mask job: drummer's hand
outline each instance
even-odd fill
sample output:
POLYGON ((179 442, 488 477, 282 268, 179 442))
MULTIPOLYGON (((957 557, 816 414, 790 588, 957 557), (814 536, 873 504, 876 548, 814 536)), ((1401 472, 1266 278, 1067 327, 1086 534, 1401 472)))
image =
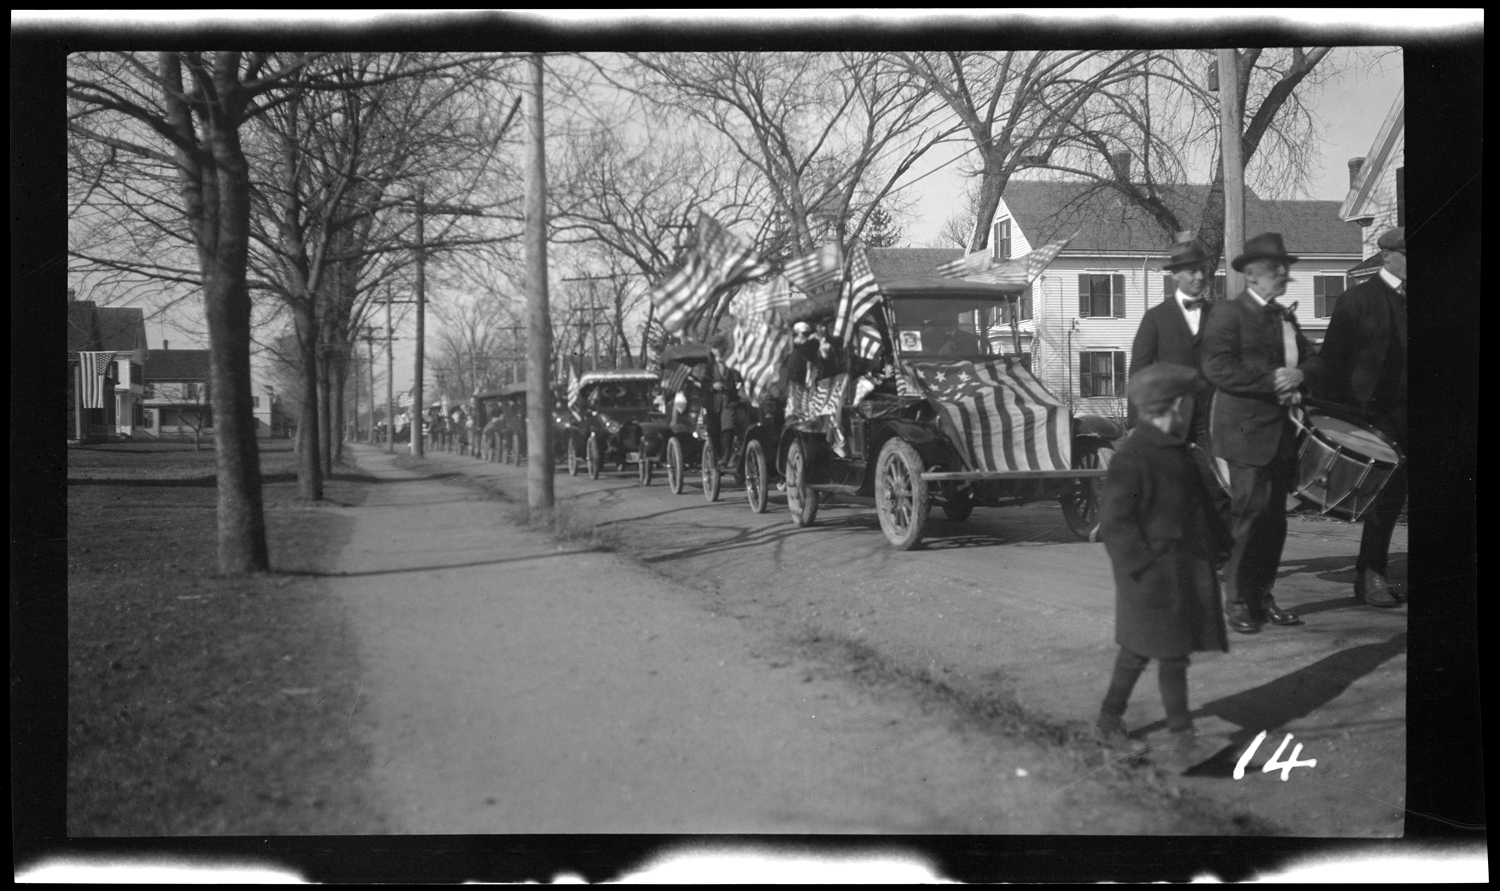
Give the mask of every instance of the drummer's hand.
POLYGON ((1274 383, 1275 391, 1279 394, 1284 394, 1290 391, 1294 391, 1303 384, 1304 374, 1299 368, 1277 368, 1274 373, 1274 383))
POLYGON ((1278 395, 1278 402, 1284 406, 1293 406, 1300 405, 1303 397, 1299 391, 1293 390, 1278 395))

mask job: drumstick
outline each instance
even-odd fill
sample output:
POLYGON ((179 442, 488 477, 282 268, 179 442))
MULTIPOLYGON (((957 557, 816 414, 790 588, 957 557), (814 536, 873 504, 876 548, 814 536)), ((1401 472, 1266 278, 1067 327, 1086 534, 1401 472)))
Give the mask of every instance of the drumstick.
POLYGON ((1331 413, 1350 415, 1366 418, 1373 418, 1373 413, 1361 408, 1311 397, 1304 397, 1304 402, 1310 406, 1322 409, 1331 413))

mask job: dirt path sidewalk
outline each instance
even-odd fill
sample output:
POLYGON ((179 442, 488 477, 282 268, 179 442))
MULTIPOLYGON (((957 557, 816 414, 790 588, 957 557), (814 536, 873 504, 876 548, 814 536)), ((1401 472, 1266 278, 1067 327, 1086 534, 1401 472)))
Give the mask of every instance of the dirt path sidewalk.
MULTIPOLYGON (((361 467, 380 480, 358 513, 356 533, 339 560, 332 591, 348 603, 366 674, 359 707, 371 721, 374 777, 397 831, 409 833, 704 832, 899 832, 1098 833, 1175 831, 1163 821, 1122 807, 1094 784, 1078 782, 1072 755, 959 730, 898 696, 885 697, 799 662, 783 645, 747 633, 733 617, 713 614, 665 580, 620 557, 565 544, 514 523, 516 508, 465 485, 398 469, 386 452, 366 446, 354 449, 361 467)), ((430 472, 453 476, 444 460, 430 472)))

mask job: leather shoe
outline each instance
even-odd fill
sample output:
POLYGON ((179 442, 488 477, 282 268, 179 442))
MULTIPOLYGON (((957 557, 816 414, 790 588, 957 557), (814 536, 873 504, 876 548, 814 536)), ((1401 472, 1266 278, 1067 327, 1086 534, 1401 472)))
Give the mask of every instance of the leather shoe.
POLYGON ((1096 738, 1101 745, 1108 748, 1127 751, 1139 751, 1144 748, 1144 744, 1130 738, 1120 717, 1101 713, 1096 725, 1096 738))
POLYGON ((1401 601, 1390 588, 1384 576, 1370 568, 1358 572, 1355 583, 1355 598, 1362 603, 1381 608, 1392 608, 1400 605, 1401 601))
POLYGON ((1248 606, 1242 603, 1229 603, 1226 612, 1226 619, 1230 628, 1239 633, 1248 634, 1258 633, 1261 629, 1260 623, 1252 616, 1248 606))
POLYGON ((1276 604, 1272 596, 1268 594, 1262 599, 1262 609, 1267 621, 1277 626, 1295 626, 1304 624, 1300 617, 1294 613, 1280 609, 1276 604))

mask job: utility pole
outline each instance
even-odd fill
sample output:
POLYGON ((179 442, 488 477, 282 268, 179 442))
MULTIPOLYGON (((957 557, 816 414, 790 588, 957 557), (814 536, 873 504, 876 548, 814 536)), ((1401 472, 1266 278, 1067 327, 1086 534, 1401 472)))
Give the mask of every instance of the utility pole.
POLYGON ((413 406, 413 419, 411 427, 410 454, 416 458, 423 458, 422 419, 426 417, 423 390, 424 338, 425 284, 425 223, 424 186, 418 182, 416 196, 416 320, 414 372, 414 380, 412 396, 413 406))
POLYGON ((366 325, 363 329, 363 337, 368 347, 369 384, 371 415, 368 433, 369 437, 368 441, 374 443, 376 403, 375 376, 375 370, 373 350, 375 340, 373 327, 366 325))
POLYGON ((395 437, 396 433, 394 409, 394 366, 393 343, 395 339, 393 335, 392 303, 410 303, 411 301, 395 301, 388 289, 384 301, 387 307, 386 318, 387 386, 387 409, 388 435, 386 439, 387 453, 394 453, 395 437))
POLYGON ((548 298, 547 263, 546 177, 543 121, 543 56, 535 53, 532 58, 533 98, 531 110, 532 155, 527 166, 524 222, 528 283, 527 294, 529 337, 527 356, 528 386, 527 390, 528 438, 528 507, 533 516, 541 512, 550 512, 554 505, 550 375, 551 329, 548 298))
MULTIPOLYGON (((1244 244, 1244 181, 1243 158, 1243 111, 1239 78, 1237 49, 1220 49, 1218 52, 1221 140, 1221 151, 1224 173, 1225 224, 1224 235, 1224 256, 1226 261, 1241 251, 1244 244)), ((1243 288, 1243 276, 1226 263, 1226 299, 1238 295, 1243 288)))

